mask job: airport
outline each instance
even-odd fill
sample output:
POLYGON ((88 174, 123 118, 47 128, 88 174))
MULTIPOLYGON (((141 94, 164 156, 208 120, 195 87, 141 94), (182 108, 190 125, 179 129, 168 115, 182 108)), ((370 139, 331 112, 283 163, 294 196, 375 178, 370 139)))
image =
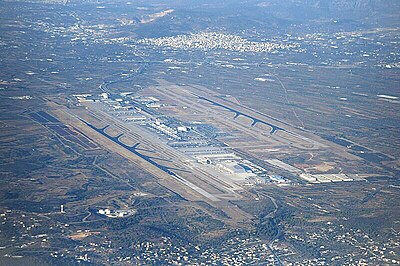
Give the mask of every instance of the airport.
POLYGON ((286 186, 297 183, 321 184, 331 182, 343 182, 364 180, 360 177, 351 177, 343 173, 327 172, 310 172, 306 169, 301 169, 281 160, 279 155, 285 153, 282 147, 289 146, 291 151, 321 153, 328 149, 340 153, 345 157, 359 160, 355 156, 342 152, 339 147, 274 118, 247 107, 238 105, 228 96, 218 95, 204 88, 192 86, 180 86, 160 81, 160 85, 151 87, 139 93, 123 92, 118 94, 105 92, 98 95, 84 94, 71 96, 79 111, 74 113, 84 124, 148 163, 150 168, 154 166, 163 177, 167 176, 184 187, 192 189, 199 196, 211 202, 217 202, 229 199, 239 199, 243 197, 243 191, 255 186, 273 184, 279 186, 286 186), (285 177, 285 172, 298 179, 285 177), (84 110, 78 108, 84 106, 84 110))

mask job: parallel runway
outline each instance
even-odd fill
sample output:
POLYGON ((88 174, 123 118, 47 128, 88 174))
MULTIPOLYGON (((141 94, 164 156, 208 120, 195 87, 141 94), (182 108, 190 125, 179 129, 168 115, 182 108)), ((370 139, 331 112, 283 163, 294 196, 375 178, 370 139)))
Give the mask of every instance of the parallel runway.
POLYGON ((271 133, 271 135, 278 131, 278 130, 286 132, 290 132, 283 128, 267 122, 249 115, 237 110, 219 103, 199 95, 193 94, 195 95, 200 99, 208 102, 213 104, 213 105, 221 107, 225 109, 234 113, 235 115, 234 119, 238 118, 239 116, 243 116, 248 118, 252 120, 251 127, 253 127, 258 123, 267 125, 267 126, 271 127, 270 135, 271 133))
POLYGON ((121 142, 119 139, 123 134, 113 137, 107 134, 105 130, 108 126, 102 128, 98 128, 83 120, 80 120, 85 124, 99 133, 104 136, 111 140, 115 143, 128 150, 139 157, 143 159, 154 166, 171 176, 175 179, 189 187, 212 201, 220 201, 218 198, 192 183, 183 178, 174 172, 173 170, 178 171, 182 171, 187 172, 189 171, 169 167, 161 164, 157 162, 151 157, 143 154, 137 151, 138 143, 133 146, 129 146, 121 142))

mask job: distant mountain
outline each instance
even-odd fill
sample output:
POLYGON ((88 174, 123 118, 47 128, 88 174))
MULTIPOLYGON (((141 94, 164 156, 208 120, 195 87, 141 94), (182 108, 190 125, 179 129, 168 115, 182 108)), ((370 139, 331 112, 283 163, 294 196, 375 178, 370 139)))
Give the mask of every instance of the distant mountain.
POLYGON ((327 8, 328 12, 334 13, 335 14, 339 14, 344 12, 349 13, 361 13, 365 12, 370 13, 382 12, 397 13, 399 12, 400 5, 400 1, 396 0, 314 0, 318 5, 322 7, 327 8))
POLYGON ((385 16, 398 15, 400 12, 400 0, 284 0, 286 1, 278 0, 267 0, 265 1, 255 1, 259 7, 263 7, 283 16, 297 18, 306 18, 324 16, 344 18, 361 18, 372 15, 385 16))
POLYGON ((65 5, 68 3, 68 0, 5 0, 5 2, 22 2, 29 3, 46 4, 65 5))
POLYGON ((209 0, 137 0, 133 1, 121 0, 4 0, 12 2, 16 1, 49 4, 59 4, 75 6, 88 5, 98 5, 111 6, 123 8, 128 6, 129 2, 129 8, 139 7, 148 10, 148 14, 145 12, 142 22, 153 22, 156 16, 160 23, 167 23, 164 25, 159 25, 160 29, 164 28, 169 31, 166 27, 171 24, 171 21, 166 22, 161 16, 165 10, 174 10, 174 16, 177 16, 177 21, 182 15, 187 22, 194 19, 200 19, 203 23, 198 25, 202 28, 216 24, 226 28, 234 26, 238 29, 256 25, 262 28, 288 25, 306 22, 307 23, 313 23, 317 20, 322 21, 333 21, 340 20, 340 22, 360 24, 366 23, 381 26, 398 27, 400 22, 400 0, 225 0, 221 1, 209 0))

